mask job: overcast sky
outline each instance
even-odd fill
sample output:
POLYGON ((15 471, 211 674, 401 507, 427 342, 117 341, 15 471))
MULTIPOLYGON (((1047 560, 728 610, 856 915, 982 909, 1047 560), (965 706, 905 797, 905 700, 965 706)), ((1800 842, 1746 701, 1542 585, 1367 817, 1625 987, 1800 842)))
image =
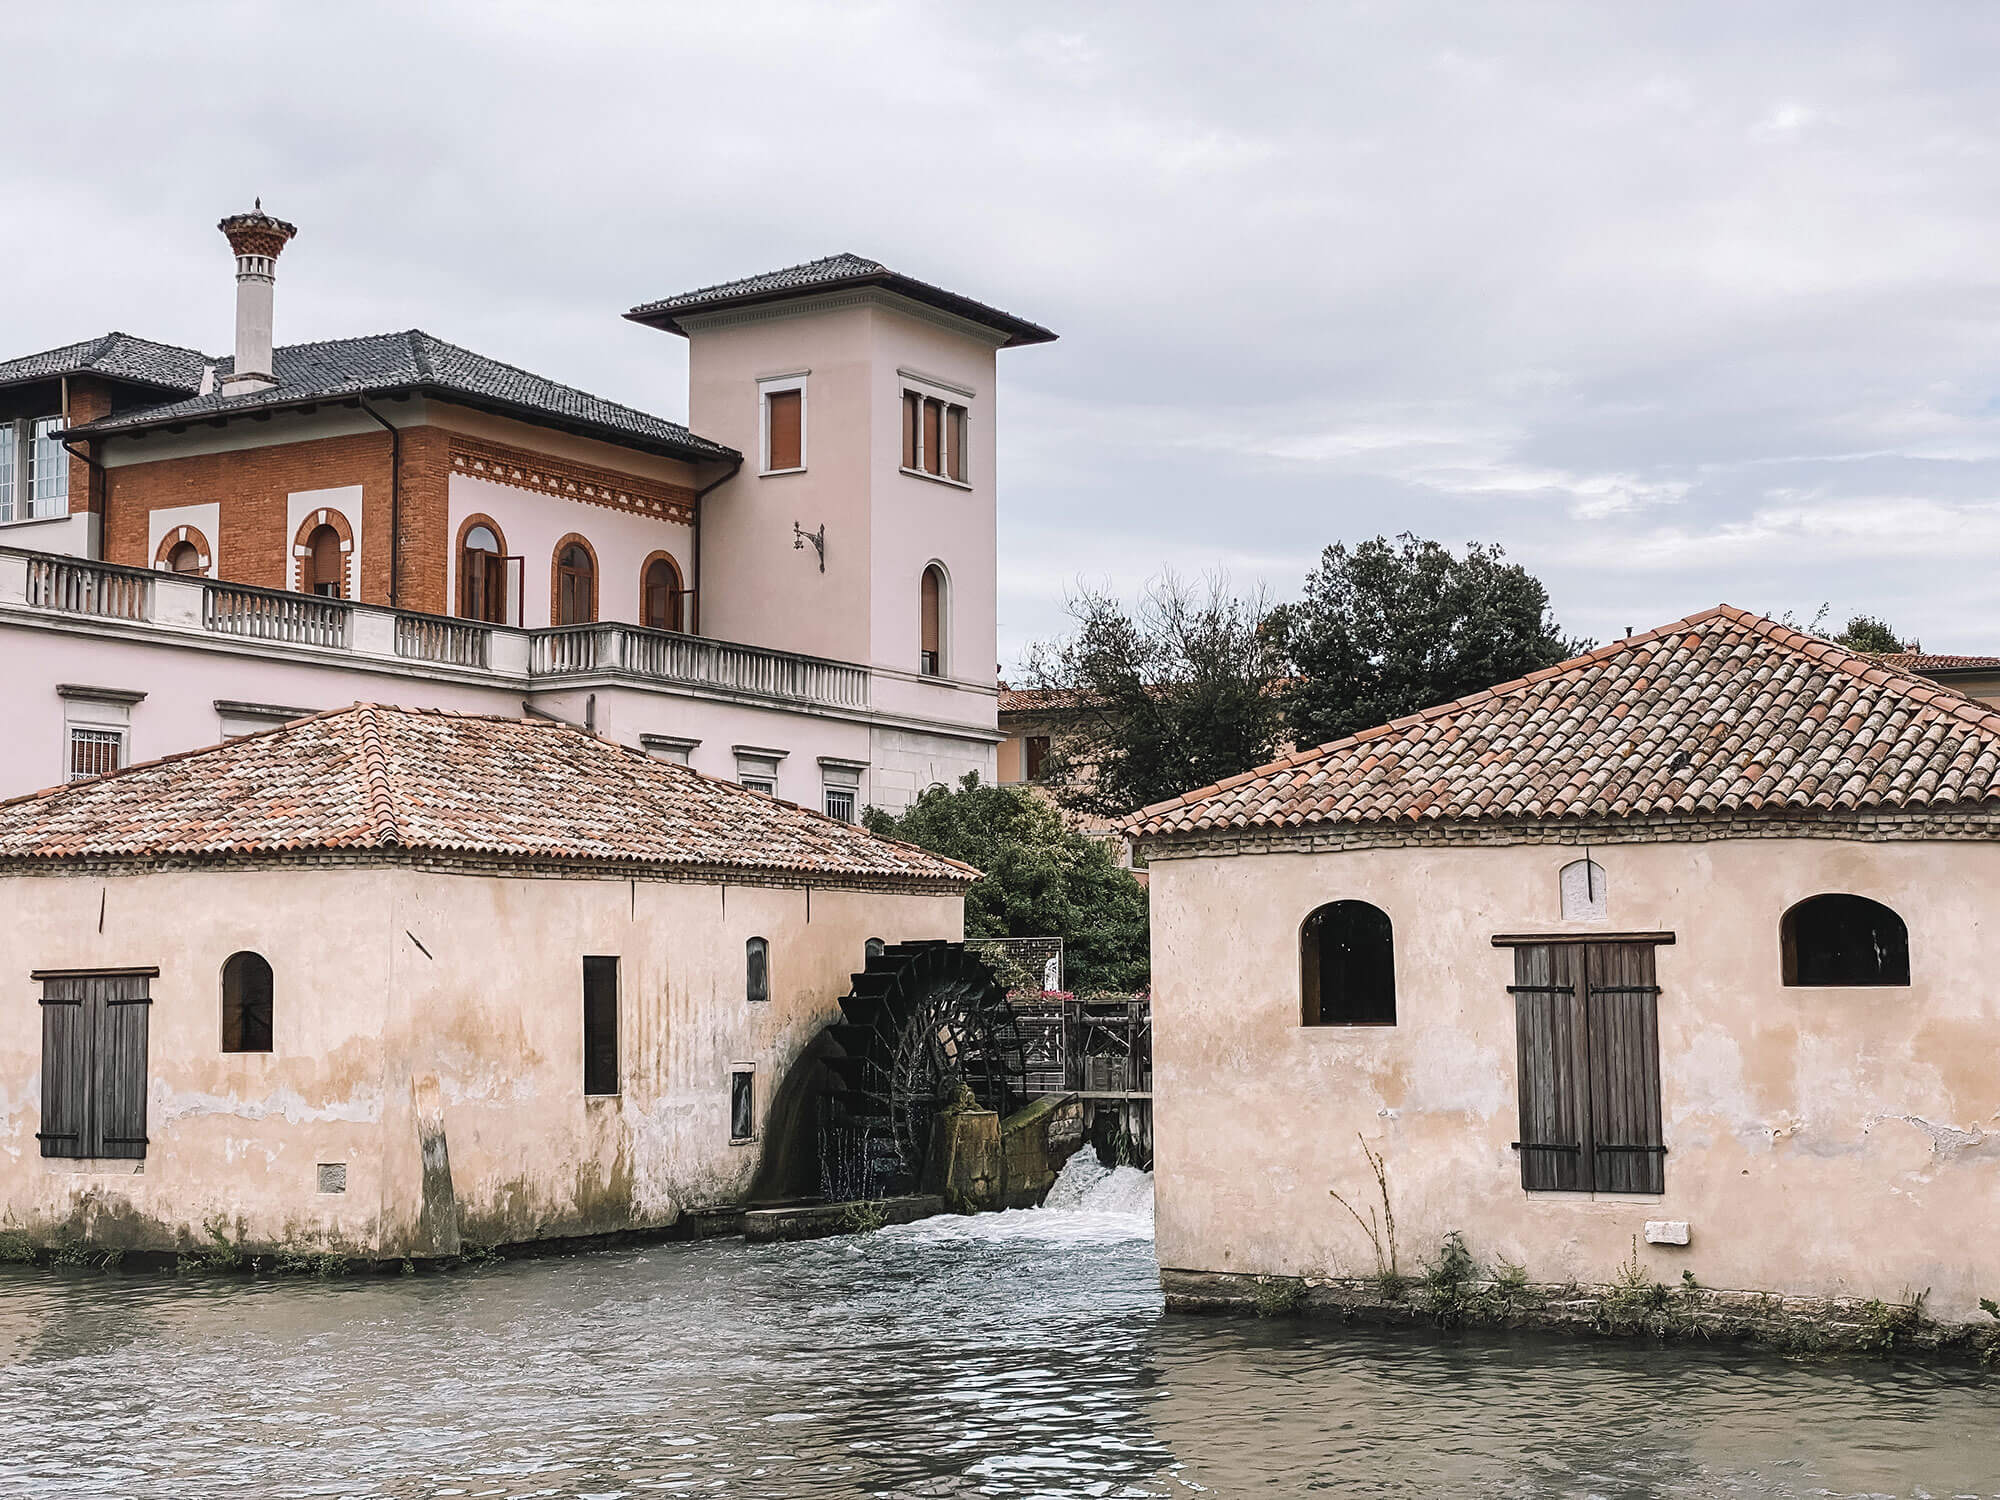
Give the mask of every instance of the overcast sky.
POLYGON ((115 328, 220 352, 230 344, 231 264, 213 221, 257 195, 301 227, 278 286, 281 343, 415 327, 665 416, 685 417, 685 345, 617 317, 634 302, 847 249, 1048 324, 1061 342, 1002 354, 1000 615, 1003 656, 1062 626, 1062 596, 1081 578, 1129 593, 1165 565, 1291 595, 1325 543, 1408 529, 1449 542, 1496 541, 1548 582, 1563 626, 1601 639, 1724 601, 1772 611, 1876 611, 1935 651, 2000 649, 2000 10, 1976 4, 1140 4, 464 4, 244 5, 10 6, 0 159, 0 353, 13 356, 115 328))

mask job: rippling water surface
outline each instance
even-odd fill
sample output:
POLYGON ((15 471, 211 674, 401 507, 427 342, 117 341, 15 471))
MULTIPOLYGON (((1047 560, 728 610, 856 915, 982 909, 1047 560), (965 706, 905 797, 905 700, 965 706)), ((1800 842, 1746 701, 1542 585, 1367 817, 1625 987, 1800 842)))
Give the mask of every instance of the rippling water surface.
POLYGON ((1359 1335, 1304 1324, 1163 1317, 1151 1253, 1148 1184, 1130 1171, 1095 1184, 1074 1173, 1057 1208, 927 1223, 860 1237, 765 1249, 723 1242, 508 1263, 464 1274, 315 1283, 16 1273, 0 1281, 0 1493, 58 1496, 1258 1496, 1763 1497, 2000 1495, 2000 1383, 1957 1369, 1816 1367, 1722 1351, 1523 1339, 1359 1335))

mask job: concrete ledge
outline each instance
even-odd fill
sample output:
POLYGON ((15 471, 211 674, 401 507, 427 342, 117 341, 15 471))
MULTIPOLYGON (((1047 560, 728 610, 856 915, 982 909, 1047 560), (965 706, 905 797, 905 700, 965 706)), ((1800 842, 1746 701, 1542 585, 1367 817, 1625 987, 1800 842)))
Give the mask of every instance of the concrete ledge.
POLYGON ((751 1243, 783 1242, 835 1236, 919 1220, 946 1212, 945 1199, 939 1195, 915 1195, 864 1202, 819 1204, 752 1210, 741 1215, 743 1239, 751 1243))
POLYGON ((1473 1278, 1447 1285, 1419 1275, 1395 1285, 1378 1278, 1296 1277, 1162 1269, 1161 1284, 1169 1313, 1309 1317, 1375 1327, 1416 1326, 1538 1330, 1607 1337, 1693 1338, 1754 1344, 1792 1354, 1884 1356, 1910 1352, 1957 1354, 1991 1364, 2000 1360, 2000 1319, 1968 1324, 1933 1321, 1924 1310, 1922 1300, 1890 1303, 1872 1299, 1804 1297, 1762 1292, 1634 1282, 1611 1285, 1508 1283, 1473 1278))

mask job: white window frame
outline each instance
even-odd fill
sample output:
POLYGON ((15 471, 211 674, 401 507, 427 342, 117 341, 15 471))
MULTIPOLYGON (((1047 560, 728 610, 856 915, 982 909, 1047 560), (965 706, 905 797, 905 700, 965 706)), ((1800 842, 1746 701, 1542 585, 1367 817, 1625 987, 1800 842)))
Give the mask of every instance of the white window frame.
POLYGON ((67 425, 67 420, 60 412, 39 417, 0 420, 0 446, 4 446, 11 462, 0 480, 0 525, 60 519, 69 515, 69 453, 51 434, 67 425), (38 481, 43 477, 36 463, 38 447, 37 430, 45 427, 50 431, 49 446, 61 484, 49 494, 37 496, 38 481))
MULTIPOLYGON (((899 369, 897 457, 900 473, 963 490, 973 490, 972 480, 953 478, 948 471, 953 453, 961 450, 962 459, 970 452, 975 392, 907 369, 899 369), (903 404, 909 395, 940 401, 946 409, 941 426, 942 455, 939 473, 933 474, 923 467, 926 456, 920 407, 915 438, 915 468, 901 465, 901 426, 903 404), (954 406, 964 412, 958 435, 951 434, 949 413, 954 406)), ((967 458, 962 464, 969 477, 972 470, 967 458)))
POLYGON ((868 762, 821 755, 817 761, 820 768, 822 787, 822 810, 826 815, 851 824, 857 824, 862 803, 860 786, 862 775, 868 768, 868 762), (836 796, 845 797, 849 813, 844 817, 834 811, 832 801, 836 796))
POLYGON ((640 747, 651 758, 664 763, 691 766, 691 752, 703 742, 699 739, 648 733, 640 735, 640 747))
POLYGON ((804 472, 809 464, 808 442, 810 429, 808 381, 809 369, 782 375, 761 377, 758 381, 760 477, 804 472), (795 467, 776 469, 771 467, 770 452, 771 434, 769 416, 771 395, 797 390, 800 397, 800 463, 795 467))
POLYGON ((736 763, 736 781, 745 788, 776 796, 781 762, 789 755, 787 750, 736 744, 732 748, 736 763))
POLYGON ((218 716, 218 729, 222 740, 237 739, 271 730, 313 714, 316 710, 236 700, 213 700, 213 706, 218 716))
POLYGON ((131 708, 148 696, 142 691, 60 684, 56 690, 64 702, 64 725, 61 749, 62 760, 59 780, 64 783, 80 778, 73 773, 73 746, 77 732, 115 736, 117 742, 116 769, 123 769, 131 764, 131 708))

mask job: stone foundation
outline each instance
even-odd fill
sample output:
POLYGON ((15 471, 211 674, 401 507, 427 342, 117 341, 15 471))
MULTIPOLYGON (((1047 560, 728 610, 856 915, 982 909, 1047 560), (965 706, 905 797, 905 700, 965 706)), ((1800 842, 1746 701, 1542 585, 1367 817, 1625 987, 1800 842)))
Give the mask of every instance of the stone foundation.
POLYGON ((1979 1323, 1939 1323, 1925 1315, 1922 1296, 1908 1302, 1784 1296, 1772 1293, 1629 1281, 1589 1285, 1442 1279, 1435 1273, 1403 1279, 1287 1277, 1162 1269, 1161 1282, 1169 1312, 1314 1317, 1361 1325, 1530 1329, 1614 1337, 1694 1338, 1754 1344, 1788 1353, 1884 1355, 1901 1352, 1946 1352, 2000 1364, 2000 1318, 1979 1323))

